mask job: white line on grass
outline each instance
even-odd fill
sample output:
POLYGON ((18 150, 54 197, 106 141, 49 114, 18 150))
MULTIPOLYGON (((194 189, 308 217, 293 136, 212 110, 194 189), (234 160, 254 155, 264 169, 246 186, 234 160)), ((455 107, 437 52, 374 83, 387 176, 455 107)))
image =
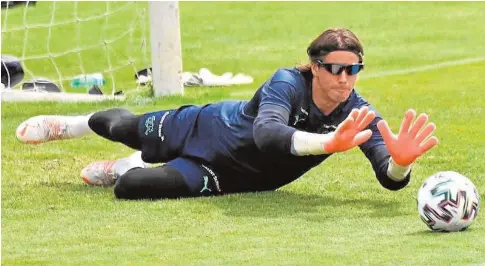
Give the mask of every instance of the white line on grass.
MULTIPOLYGON (((422 72, 447 67, 468 64, 485 61, 485 57, 478 57, 476 58, 471 58, 459 60, 443 62, 435 64, 409 68, 396 70, 385 71, 373 73, 366 75, 363 74, 360 78, 362 80, 367 79, 384 77, 388 76, 406 74, 418 72, 422 72)), ((231 96, 246 96, 251 95, 255 93, 256 89, 252 90, 247 90, 234 92, 229 95, 231 96)))
POLYGON ((374 73, 367 75, 363 74, 360 78, 361 79, 378 78, 388 76, 406 74, 417 72, 422 72, 447 67, 460 65, 474 63, 482 61, 485 61, 485 57, 480 57, 476 58, 471 58, 453 61, 449 61, 435 64, 429 65, 398 70, 393 70, 374 73))

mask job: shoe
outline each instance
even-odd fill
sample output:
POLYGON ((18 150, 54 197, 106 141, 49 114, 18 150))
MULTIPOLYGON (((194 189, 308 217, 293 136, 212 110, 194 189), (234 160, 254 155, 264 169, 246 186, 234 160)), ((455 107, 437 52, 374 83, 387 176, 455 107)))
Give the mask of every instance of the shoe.
POLYGON ((98 161, 91 164, 84 168, 81 172, 81 177, 84 182, 91 185, 100 185, 105 186, 112 185, 116 182, 117 178, 121 176, 131 169, 138 168, 145 168, 148 166, 141 158, 141 151, 137 151, 129 156, 121 159, 115 160, 98 161))
POLYGON ((114 164, 118 161, 114 160, 108 161, 101 161, 95 162, 89 165, 81 170, 81 177, 84 182, 90 185, 105 186, 113 185, 116 180, 114 170, 114 164))
POLYGON ((16 132, 16 136, 19 141, 23 143, 32 144, 38 144, 53 140, 68 139, 73 137, 70 133, 70 127, 65 117, 61 116, 50 116, 44 115, 42 116, 36 116, 29 119, 23 122, 17 127, 16 132))

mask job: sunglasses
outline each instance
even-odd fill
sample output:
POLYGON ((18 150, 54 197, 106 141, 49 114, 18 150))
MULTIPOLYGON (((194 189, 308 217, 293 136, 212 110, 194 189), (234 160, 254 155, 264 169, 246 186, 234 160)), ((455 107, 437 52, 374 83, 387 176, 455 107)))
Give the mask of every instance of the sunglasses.
POLYGON ((363 63, 357 63, 348 65, 346 64, 340 64, 324 63, 324 62, 320 60, 316 60, 317 64, 322 67, 330 73, 334 75, 340 75, 345 69, 345 72, 349 75, 355 75, 365 68, 363 63))

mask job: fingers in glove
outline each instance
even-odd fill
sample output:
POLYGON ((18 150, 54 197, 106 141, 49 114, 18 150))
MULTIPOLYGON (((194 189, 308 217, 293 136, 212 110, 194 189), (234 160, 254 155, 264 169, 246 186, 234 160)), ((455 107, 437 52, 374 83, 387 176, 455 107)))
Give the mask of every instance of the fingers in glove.
POLYGON ((362 131, 364 129, 375 119, 376 115, 374 111, 369 111, 363 119, 358 125, 357 129, 358 131, 362 131))
POLYGON ((353 118, 349 117, 347 117, 337 128, 335 132, 335 134, 341 134, 351 127, 354 123, 355 122, 353 118))
POLYGON ((351 119, 356 120, 359 114, 359 110, 355 108, 354 108, 348 116, 347 118, 353 118, 351 119))
POLYGON ((403 133, 408 133, 409 131, 409 129, 416 114, 416 113, 413 109, 409 109, 406 113, 401 124, 401 126, 398 134, 400 135, 403 133))
POLYGON ((367 114, 369 110, 367 106, 362 106, 364 107, 360 108, 357 118, 355 120, 357 125, 361 123, 367 114))
POLYGON ((427 114, 421 113, 416 120, 414 124, 411 128, 409 132, 410 136, 414 137, 412 138, 416 137, 419 132, 427 122, 428 121, 428 117, 427 114))
POLYGON ((422 143, 422 142, 433 134, 436 129, 436 127, 434 123, 429 123, 422 131, 416 138, 416 139, 418 143, 422 143))
POLYGON ((341 123, 338 126, 335 132, 336 134, 340 134, 349 128, 353 125, 359 113, 358 109, 353 109, 346 119, 341 123))
POLYGON ((437 137, 433 136, 420 145, 420 149, 421 153, 422 154, 428 151, 439 143, 439 141, 437 137))
POLYGON ((362 144, 369 140, 372 135, 372 131, 369 129, 362 131, 357 134, 354 138, 352 144, 353 146, 357 146, 362 144))
POLYGON ((390 143, 393 141, 394 137, 394 135, 385 120, 382 120, 377 123, 378 130, 380 131, 380 132, 385 142, 386 143, 390 143))

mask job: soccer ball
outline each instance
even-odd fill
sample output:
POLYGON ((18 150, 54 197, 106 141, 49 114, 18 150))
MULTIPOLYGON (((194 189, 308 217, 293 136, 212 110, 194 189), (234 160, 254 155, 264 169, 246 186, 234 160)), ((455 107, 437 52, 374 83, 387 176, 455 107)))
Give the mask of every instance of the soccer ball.
POLYGON ((452 232, 464 230, 470 226, 478 214, 480 203, 479 195, 473 183, 466 177, 456 172, 450 171, 443 171, 435 174, 427 178, 419 188, 417 201, 419 214, 424 223, 433 231, 443 231, 452 232))

